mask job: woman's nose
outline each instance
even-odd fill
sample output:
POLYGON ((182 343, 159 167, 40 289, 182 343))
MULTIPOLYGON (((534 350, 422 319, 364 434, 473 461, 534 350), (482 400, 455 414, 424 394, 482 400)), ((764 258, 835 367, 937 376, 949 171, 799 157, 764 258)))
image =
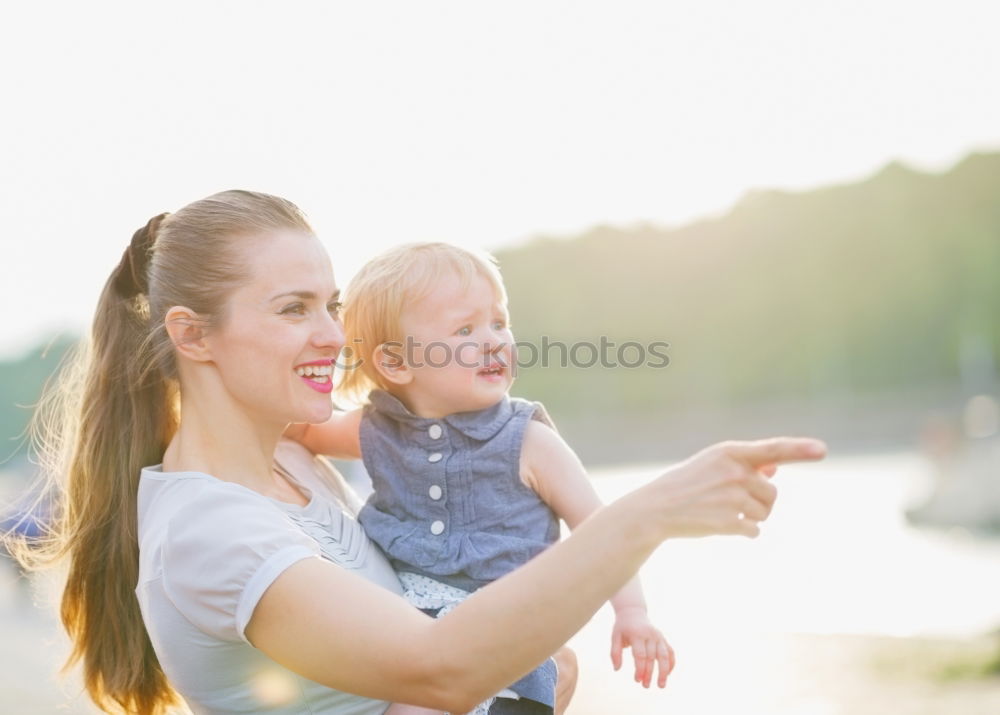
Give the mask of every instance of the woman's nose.
POLYGON ((315 330, 312 337, 313 345, 318 348, 327 349, 331 349, 338 354, 343 347, 345 342, 345 337, 342 323, 338 317, 326 313, 320 318, 320 322, 315 330))

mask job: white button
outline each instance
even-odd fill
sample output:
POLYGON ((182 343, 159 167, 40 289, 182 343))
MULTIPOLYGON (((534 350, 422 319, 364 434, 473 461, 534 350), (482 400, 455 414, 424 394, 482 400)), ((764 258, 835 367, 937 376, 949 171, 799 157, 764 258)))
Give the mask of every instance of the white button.
POLYGON ((432 485, 429 489, 429 494, 430 498, 436 501, 441 499, 443 493, 442 488, 438 485, 432 485))
POLYGON ((432 463, 438 462, 442 459, 443 455, 440 453, 435 452, 428 456, 428 461, 432 463))
POLYGON ((441 426, 437 424, 434 424, 429 427, 428 431, 430 438, 435 440, 440 438, 442 434, 442 430, 441 426))
POLYGON ((439 520, 432 523, 430 529, 431 533, 435 535, 439 535, 443 532, 445 527, 442 521, 439 520))

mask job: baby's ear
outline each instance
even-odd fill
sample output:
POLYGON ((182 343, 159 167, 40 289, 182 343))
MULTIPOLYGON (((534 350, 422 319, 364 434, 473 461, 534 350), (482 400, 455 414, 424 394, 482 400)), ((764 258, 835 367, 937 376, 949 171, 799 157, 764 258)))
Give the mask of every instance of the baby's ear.
POLYGON ((387 342, 380 345, 373 351, 372 358, 375 369, 387 381, 396 385, 405 385, 411 382, 413 378, 413 374, 407 362, 403 351, 404 347, 400 342, 387 342))

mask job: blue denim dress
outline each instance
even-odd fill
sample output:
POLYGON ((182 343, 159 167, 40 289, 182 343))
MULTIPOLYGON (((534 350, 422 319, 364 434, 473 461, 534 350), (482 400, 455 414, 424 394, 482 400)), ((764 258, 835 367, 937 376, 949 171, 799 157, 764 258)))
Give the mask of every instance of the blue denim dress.
MULTIPOLYGON (((525 430, 530 419, 547 419, 540 404, 509 397, 484 410, 454 414, 441 418, 421 418, 411 413, 402 402, 386 391, 374 390, 364 410, 360 430, 363 462, 373 482, 374 492, 357 517, 370 538, 385 551, 396 571, 415 573, 471 593, 528 561, 559 539, 559 521, 550 508, 520 478, 520 455, 525 430)), ((551 659, 510 688, 520 696, 554 706, 555 664, 551 659)))

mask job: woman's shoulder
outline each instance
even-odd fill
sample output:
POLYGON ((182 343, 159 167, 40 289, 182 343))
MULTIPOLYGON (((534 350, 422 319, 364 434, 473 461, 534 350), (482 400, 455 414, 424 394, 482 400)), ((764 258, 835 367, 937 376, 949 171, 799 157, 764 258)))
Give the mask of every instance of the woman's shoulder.
POLYGON ((296 546, 317 554, 319 550, 314 539, 304 533, 276 502, 246 487, 199 472, 165 472, 155 467, 143 469, 140 481, 138 508, 140 553, 153 554, 161 567, 169 563, 230 562, 238 559, 257 560, 285 547, 296 546))
POLYGON ((243 631, 262 592, 282 571, 302 559, 321 555, 317 542, 298 528, 274 502, 248 488, 196 472, 164 472, 154 469, 143 469, 140 485, 139 520, 139 575, 137 593, 148 620, 162 615, 146 592, 162 592, 170 609, 180 612, 186 620, 203 632, 226 641, 244 640, 243 631))
POLYGON ((168 563, 211 561, 226 562, 258 559, 283 546, 295 546, 318 554, 314 540, 302 532, 276 503, 246 487, 197 472, 167 472, 144 468, 140 482, 138 505, 138 533, 141 556, 146 563, 148 574, 162 572, 168 563))
MULTIPOLYGON (((190 515, 192 509, 215 509, 224 506, 226 511, 238 511, 243 509, 262 510, 280 515, 283 511, 269 498, 237 483, 220 479, 202 471, 165 471, 161 464, 142 468, 138 489, 140 521, 147 513, 170 514, 177 508, 190 515)), ((328 475, 323 471, 329 468, 304 446, 291 440, 281 439, 275 450, 275 461, 298 482, 314 492, 318 486, 323 496, 328 498, 328 475)))
POLYGON ((246 510, 281 513, 266 497, 238 484, 222 480, 205 473, 193 471, 166 472, 160 464, 142 469, 138 492, 138 512, 140 528, 145 520, 170 521, 180 516, 185 520, 197 519, 205 512, 236 512, 246 510))

